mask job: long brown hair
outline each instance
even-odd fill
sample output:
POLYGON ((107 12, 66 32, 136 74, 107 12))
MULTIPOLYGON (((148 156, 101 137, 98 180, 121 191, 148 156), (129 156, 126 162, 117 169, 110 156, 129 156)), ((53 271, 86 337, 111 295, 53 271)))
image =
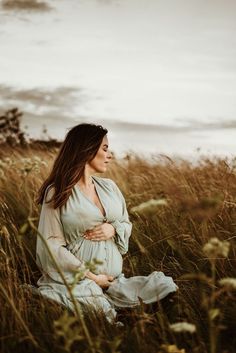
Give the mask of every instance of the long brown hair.
POLYGON ((99 125, 83 123, 72 127, 67 134, 65 139, 54 162, 51 172, 47 179, 43 183, 38 192, 37 204, 42 204, 44 199, 45 192, 49 185, 54 186, 55 190, 52 198, 48 202, 53 202, 53 208, 62 207, 67 201, 72 192, 72 188, 79 180, 83 174, 86 162, 91 161, 95 156, 102 142, 104 136, 107 134, 108 130, 99 125))

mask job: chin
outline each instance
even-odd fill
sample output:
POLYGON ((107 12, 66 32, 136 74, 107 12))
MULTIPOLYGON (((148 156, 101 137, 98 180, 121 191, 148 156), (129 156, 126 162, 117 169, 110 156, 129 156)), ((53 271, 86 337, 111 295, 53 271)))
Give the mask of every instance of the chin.
POLYGON ((96 171, 96 173, 102 173, 106 172, 107 168, 108 167, 104 167, 102 168, 98 168, 96 171))

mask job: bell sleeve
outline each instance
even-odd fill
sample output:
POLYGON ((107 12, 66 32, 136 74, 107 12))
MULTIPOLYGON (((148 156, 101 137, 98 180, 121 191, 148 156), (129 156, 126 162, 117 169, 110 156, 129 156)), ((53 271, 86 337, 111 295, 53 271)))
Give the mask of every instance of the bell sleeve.
POLYGON ((55 209, 53 208, 51 203, 44 202, 50 200, 53 195, 53 189, 46 190, 44 200, 41 209, 38 227, 38 232, 36 245, 36 263, 43 274, 47 275, 54 280, 60 283, 63 283, 62 278, 55 265, 48 251, 47 246, 48 246, 52 254, 65 278, 68 283, 73 283, 75 274, 79 271, 81 271, 81 278, 83 278, 88 270, 85 269, 85 265, 66 248, 66 241, 64 235, 63 226, 61 222, 59 208, 55 209), (47 245, 42 241, 41 236, 45 240, 47 245))
POLYGON ((112 188, 118 197, 122 206, 122 213, 120 218, 110 223, 114 227, 116 232, 115 235, 114 239, 120 252, 122 255, 126 253, 127 253, 129 244, 129 238, 131 235, 132 227, 132 223, 130 222, 125 200, 120 190, 114 181, 111 180, 112 184, 112 188))

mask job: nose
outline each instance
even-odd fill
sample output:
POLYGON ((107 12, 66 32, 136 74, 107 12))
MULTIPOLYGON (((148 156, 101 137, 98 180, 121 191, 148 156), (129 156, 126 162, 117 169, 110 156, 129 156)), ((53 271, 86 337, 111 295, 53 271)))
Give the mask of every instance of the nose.
POLYGON ((107 157, 109 159, 111 159, 113 155, 112 152, 109 151, 109 153, 107 157))

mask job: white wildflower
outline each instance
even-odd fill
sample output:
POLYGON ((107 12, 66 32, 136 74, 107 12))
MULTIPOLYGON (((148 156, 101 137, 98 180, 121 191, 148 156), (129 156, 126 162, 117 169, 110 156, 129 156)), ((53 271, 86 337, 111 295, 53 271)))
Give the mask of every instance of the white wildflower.
POLYGON ((130 212, 132 213, 143 214, 152 214, 156 213, 157 209, 161 206, 167 206, 168 204, 166 200, 167 199, 160 199, 156 200, 154 199, 150 199, 149 201, 141 203, 140 205, 136 206, 131 208, 130 212))
POLYGON ((180 349, 175 345, 166 345, 164 344, 160 347, 167 353, 186 353, 185 349, 180 349))
POLYGON ((29 158, 21 158, 21 162, 24 163, 29 163, 30 164, 31 163, 31 159, 29 158))
POLYGON ((5 166, 5 164, 3 160, 0 160, 0 168, 6 167, 5 166))
POLYGON ((33 157, 34 161, 41 163, 39 162, 41 162, 41 158, 37 156, 35 156, 33 157))
POLYGON ((170 329, 175 332, 185 332, 194 333, 196 330, 196 326, 193 324, 191 324, 187 322, 177 322, 179 323, 175 323, 170 325, 170 329))
POLYGON ((21 161, 21 166, 20 170, 22 174, 22 175, 26 176, 31 172, 39 173, 41 165, 47 165, 47 163, 41 160, 43 159, 39 158, 41 157, 35 156, 31 158, 21 158, 20 163, 21 161))
POLYGON ((210 258, 221 256, 226 258, 228 255, 230 247, 230 243, 227 241, 220 241, 218 238, 214 237, 213 237, 205 244, 203 248, 203 252, 210 258))
POLYGON ((219 284, 222 286, 227 287, 231 289, 235 289, 236 291, 236 278, 224 277, 226 278, 221 278, 223 279, 219 280, 219 284))
POLYGON ((5 157, 4 160, 5 163, 9 165, 13 164, 12 163, 12 161, 9 157, 5 157))

